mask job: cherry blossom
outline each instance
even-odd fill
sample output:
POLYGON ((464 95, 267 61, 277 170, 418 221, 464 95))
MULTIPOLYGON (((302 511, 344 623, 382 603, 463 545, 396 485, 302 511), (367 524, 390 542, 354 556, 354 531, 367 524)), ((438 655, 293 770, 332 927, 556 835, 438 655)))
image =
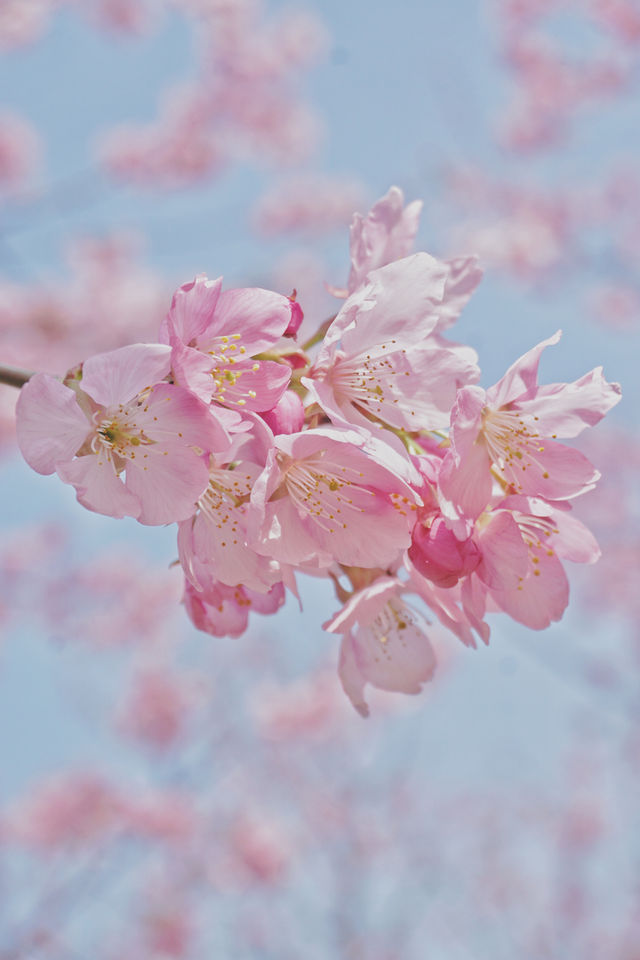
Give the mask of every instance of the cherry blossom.
POLYGON ((599 367, 573 383, 537 386, 537 373, 540 356, 545 347, 559 341, 558 332, 517 360, 498 383, 487 391, 475 386, 463 387, 459 392, 451 414, 451 449, 445 457, 439 481, 444 513, 452 519, 464 516, 475 519, 485 507, 492 492, 492 468, 500 480, 515 493, 537 496, 552 500, 572 499, 592 488, 599 475, 580 451, 555 442, 557 437, 575 437, 586 427, 595 425, 620 400, 620 387, 605 380, 599 367))
POLYGON ((390 564, 409 541, 411 511, 420 499, 409 484, 415 477, 411 463, 381 441, 349 430, 325 427, 313 431, 275 437, 265 468, 253 486, 249 520, 249 534, 257 550, 283 563, 295 564, 313 562, 326 567, 335 561, 356 566, 390 564))
POLYGON ((273 409, 286 389, 290 378, 290 370, 286 365, 270 360, 257 359, 257 355, 269 350, 288 329, 291 323, 292 307, 289 298, 261 289, 232 290, 221 292, 222 279, 211 281, 200 275, 192 283, 183 285, 174 296, 170 310, 161 330, 161 340, 172 345, 172 367, 176 382, 182 384, 206 402, 213 401, 233 409, 242 408, 258 412, 273 409))
POLYGON ((92 510, 114 516, 132 516, 147 524, 160 524, 188 518, 194 511, 196 502, 207 483, 208 471, 201 454, 230 445, 224 425, 211 415, 205 405, 180 387, 162 382, 170 370, 170 347, 138 344, 87 359, 79 377, 68 386, 45 374, 36 374, 22 390, 18 403, 18 438, 24 457, 34 469, 43 474, 57 472, 61 479, 75 486, 79 501, 92 510))
MULTIPOLYGON (((424 615, 404 599, 414 593, 444 628, 469 648, 490 640, 486 615, 500 611, 532 629, 541 630, 564 615, 569 595, 563 560, 592 563, 600 551, 589 530, 570 514, 569 502, 594 488, 600 474, 581 452, 558 442, 598 423, 620 398, 620 388, 596 368, 572 383, 538 384, 538 365, 545 347, 558 342, 559 333, 530 349, 487 391, 475 384, 480 375, 475 350, 444 338, 477 287, 482 273, 471 255, 441 260, 424 252, 410 253, 421 205, 404 206, 403 194, 394 187, 365 218, 355 217, 351 232, 352 288, 337 314, 298 343, 304 312, 294 288, 289 297, 263 288, 222 289, 222 281, 200 276, 178 288, 160 328, 160 344, 135 344, 88 358, 61 379, 7 369, 7 383, 25 382, 17 406, 18 439, 27 462, 40 473, 55 473, 75 487, 81 504, 112 516, 131 516, 146 524, 178 523, 178 559, 185 576, 183 603, 193 625, 212 636, 240 636, 247 629, 250 611, 272 614, 284 603, 286 588, 298 598, 297 573, 330 578, 343 608, 327 625, 327 631, 342 634, 339 674, 348 698, 365 715, 364 685, 415 694, 436 668, 424 615)), ((131 733, 166 746, 179 735, 179 692, 167 689, 165 713, 158 710, 152 677, 137 712, 129 712, 131 733)))
POLYGON ((358 712, 364 716, 370 712, 364 698, 364 688, 367 682, 383 690, 417 694, 424 683, 432 677, 436 667, 435 656, 427 635, 427 624, 423 616, 400 597, 406 587, 401 581, 391 577, 381 577, 355 594, 335 616, 323 626, 325 630, 343 635, 340 657, 339 674, 344 690, 358 712))

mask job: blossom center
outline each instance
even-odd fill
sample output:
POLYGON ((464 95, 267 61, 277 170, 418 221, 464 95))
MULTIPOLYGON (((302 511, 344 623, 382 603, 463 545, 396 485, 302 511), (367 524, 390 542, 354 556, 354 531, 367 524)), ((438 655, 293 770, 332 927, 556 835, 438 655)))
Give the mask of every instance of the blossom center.
POLYGON ((248 367, 245 359, 246 348, 241 342, 241 334, 222 335, 209 342, 205 351, 212 359, 214 364, 209 371, 213 379, 215 388, 214 399, 222 403, 231 403, 242 406, 246 405, 247 398, 255 399, 257 393, 251 389, 242 390, 236 386, 241 376, 260 370, 260 365, 257 361, 248 367))
POLYGON ((375 492, 358 484, 355 478, 363 478, 363 473, 352 468, 336 464, 324 465, 319 457, 300 461, 292 461, 284 471, 283 481, 289 495, 299 510, 311 517, 318 525, 328 532, 335 532, 336 527, 347 528, 350 512, 365 513, 367 501, 376 496, 375 492))
MULTIPOLYGON (((523 490, 518 475, 534 465, 542 469, 540 454, 544 453, 545 448, 540 442, 540 433, 526 424, 520 412, 502 409, 492 410, 486 407, 482 415, 482 432, 487 450, 494 464, 506 480, 518 489, 523 490)), ((543 472, 544 478, 548 477, 547 473, 543 472)))

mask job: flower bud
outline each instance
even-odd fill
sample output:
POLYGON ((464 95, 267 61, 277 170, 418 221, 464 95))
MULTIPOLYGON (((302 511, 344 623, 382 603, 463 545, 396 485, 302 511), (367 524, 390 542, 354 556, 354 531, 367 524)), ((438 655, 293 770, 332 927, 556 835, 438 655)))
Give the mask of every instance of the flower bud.
POLYGON ((302 430, 305 417, 303 404, 297 393, 287 390, 281 397, 277 404, 270 410, 260 414, 275 435, 296 433, 302 430))
POLYGON ((408 552, 409 557, 419 573, 439 587, 453 587, 459 579, 471 573, 480 562, 480 552, 471 538, 460 542, 447 527, 443 518, 439 516, 432 522, 422 520, 416 523, 412 535, 412 542, 408 552))

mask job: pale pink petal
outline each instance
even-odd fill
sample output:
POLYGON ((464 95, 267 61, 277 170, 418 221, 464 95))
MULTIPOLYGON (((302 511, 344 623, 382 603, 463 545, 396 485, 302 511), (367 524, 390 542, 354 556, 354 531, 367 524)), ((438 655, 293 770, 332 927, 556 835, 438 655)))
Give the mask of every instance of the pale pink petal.
POLYGON ((408 255, 411 251, 418 228, 422 202, 415 201, 404 207, 404 195, 398 187, 391 187, 387 194, 376 203, 366 217, 356 214, 350 227, 350 246, 351 268, 348 287, 350 294, 364 282, 367 274, 372 270, 408 255))
POLYGON ((512 515, 506 510, 500 510, 492 515, 487 526, 482 529, 477 536, 482 556, 476 573, 491 590, 504 590, 515 589, 520 581, 526 574, 528 562, 528 551, 520 530, 512 515))
POLYGON ((486 609, 486 595, 487 589, 481 581, 475 576, 470 576, 463 581, 460 593, 464 613, 470 625, 487 646, 490 639, 490 628, 484 621, 486 609))
POLYGON ((268 350, 283 335, 289 324, 291 317, 291 305, 288 297, 260 288, 245 288, 225 291, 221 294, 216 307, 214 321, 199 339, 198 345, 205 349, 208 336, 216 336, 240 334, 241 338, 238 343, 243 345, 250 356, 268 350))
POLYGON ((440 622, 456 636, 466 646, 476 649, 476 642, 474 638, 469 620, 458 604, 455 589, 439 587, 422 577, 407 558, 405 558, 405 566, 409 573, 412 589, 422 598, 429 608, 438 618, 440 622))
POLYGON ((206 593, 198 593, 187 580, 183 601, 188 615, 197 629, 218 637, 239 637, 245 632, 248 623, 249 609, 240 588, 234 588, 216 585, 206 593))
POLYGON ((275 613, 285 603, 285 594, 283 582, 276 582, 266 593, 255 591, 245 587, 245 593, 252 610, 263 615, 267 615, 275 613))
POLYGON ((338 672, 341 683, 345 693, 358 713, 365 718, 369 715, 369 708, 364 698, 364 690, 366 682, 357 664, 352 635, 349 631, 343 637, 340 650, 338 672))
POLYGON ((553 505, 539 498, 519 496, 509 496, 500 503, 500 509, 510 510, 522 514, 526 519, 528 515, 550 521, 543 529, 544 535, 549 547, 554 549, 558 555, 564 559, 580 563, 594 563, 599 559, 601 552, 597 542, 588 528, 572 515, 570 505, 563 502, 553 505))
POLYGON ((237 379, 233 382, 225 381, 223 391, 219 394, 214 390, 213 399, 225 405, 242 410, 250 410, 258 413, 271 409, 276 405, 287 388, 291 378, 291 369, 288 364, 272 361, 263 361, 253 360, 235 364, 232 373, 237 379))
POLYGON ((371 622, 389 600, 397 596, 402 587, 401 581, 394 577, 382 577, 377 578, 369 587, 362 590, 358 590, 331 619, 323 624, 323 629, 328 632, 337 633, 343 633, 351 629, 359 622, 371 622))
POLYGON ((532 548, 532 553, 538 563, 531 563, 528 574, 517 587, 507 590, 491 590, 492 595, 502 609, 518 622, 532 629, 540 630, 549 626, 551 622, 560 620, 568 603, 569 589, 567 578, 561 563, 555 554, 550 557, 545 549, 532 548))
POLYGON ((208 484, 210 471, 204 461, 184 444, 167 442, 138 447, 136 458, 127 460, 126 475, 126 488, 136 497, 142 507, 137 518, 141 523, 153 525, 169 523, 188 519, 196 510, 196 503, 208 484))
POLYGON ((171 342, 172 346, 171 363, 175 382, 186 387, 201 400, 206 403, 210 403, 216 388, 212 372, 212 362, 211 357, 194 348, 184 345, 179 339, 173 338, 171 342))
POLYGON ((451 413, 451 429, 450 438, 455 451, 460 456, 464 455, 476 441, 482 426, 482 414, 486 404, 486 392, 479 386, 464 386, 458 392, 451 413))
POLYGON ((537 379, 539 362, 543 351, 547 346, 557 344, 561 336, 561 331, 557 331, 554 335, 541 342, 515 361, 498 383, 487 391, 487 402, 491 407, 496 409, 518 399, 530 398, 535 395, 537 389, 537 379))
POLYGON ((358 669, 367 682, 383 690, 416 694, 420 692, 423 683, 431 679, 436 667, 436 659, 427 635, 427 623, 421 615, 399 599, 389 601, 370 626, 360 625, 353 636, 353 646, 358 669))
POLYGON ((621 398, 621 389, 618 383, 608 383, 603 376, 602 367, 598 367, 571 383, 550 384, 538 388, 534 398, 518 403, 518 409, 531 416, 535 416, 537 429, 544 436, 554 435, 565 438, 575 437, 587 426, 592 426, 598 423, 612 407, 616 405, 621 398))
POLYGON ((481 280, 483 273, 478 264, 478 258, 473 256, 444 260, 448 272, 445 285, 443 300, 438 309, 439 322, 438 329, 443 330, 455 322, 481 280))
POLYGON ((91 429, 89 422, 79 406, 75 392, 47 374, 36 374, 21 388, 16 407, 16 430, 19 447, 27 463, 37 472, 43 474, 53 474, 57 462, 71 460, 83 444, 91 429))
POLYGON ((168 315, 162 323, 159 336, 160 342, 171 343, 176 336, 184 345, 192 345, 199 336, 205 331, 212 320, 221 291, 222 279, 210 280, 204 275, 199 275, 192 282, 184 284, 174 293, 168 315))
POLYGON ((443 298, 447 273, 446 265, 422 251, 373 271, 369 276, 367 284, 349 297, 329 329, 325 338, 325 345, 329 346, 347 335, 348 330, 362 328, 349 343, 349 353, 359 353, 360 342, 370 344, 382 344, 395 338, 401 340, 406 337, 407 325, 410 325, 415 337, 425 337, 436 327, 438 320, 438 307, 443 298))
POLYGON ((66 463, 58 463, 57 473, 64 482, 71 484, 76 488, 78 501, 88 509, 109 516, 120 518, 127 516, 138 518, 141 511, 141 503, 135 493, 127 489, 117 474, 109 451, 102 448, 98 453, 79 457, 66 463))
POLYGON ((171 367, 171 348, 162 344, 132 344, 109 352, 96 355, 86 360, 83 365, 81 388, 98 403, 105 407, 127 403, 144 390, 163 380, 169 374, 171 367))
POLYGON ((450 522, 452 528, 459 539, 465 539, 470 531, 469 522, 477 519, 484 510, 491 496, 493 483, 490 471, 491 463, 486 449, 481 442, 470 446, 462 457, 457 457, 453 451, 449 451, 444 458, 438 479, 439 497, 442 513, 450 522))
POLYGON ((551 500, 570 499, 592 489, 600 475, 587 458, 577 450, 548 439, 541 439, 538 446, 529 445, 521 460, 513 461, 502 469, 503 475, 518 494, 538 496, 551 500))
POLYGON ((176 385, 162 383, 154 387, 144 398, 135 411, 135 425, 154 441, 165 442, 179 441, 184 444, 198 448, 204 452, 221 453, 229 449, 231 441, 229 436, 218 416, 217 409, 212 409, 186 390, 176 385))

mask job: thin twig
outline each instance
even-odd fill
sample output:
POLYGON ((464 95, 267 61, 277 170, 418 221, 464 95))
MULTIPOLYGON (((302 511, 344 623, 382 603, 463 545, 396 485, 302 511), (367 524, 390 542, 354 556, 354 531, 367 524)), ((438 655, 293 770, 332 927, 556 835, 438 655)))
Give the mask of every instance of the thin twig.
POLYGON ((34 375, 36 371, 32 371, 7 365, 0 364, 0 382, 12 387, 20 388, 34 375))

